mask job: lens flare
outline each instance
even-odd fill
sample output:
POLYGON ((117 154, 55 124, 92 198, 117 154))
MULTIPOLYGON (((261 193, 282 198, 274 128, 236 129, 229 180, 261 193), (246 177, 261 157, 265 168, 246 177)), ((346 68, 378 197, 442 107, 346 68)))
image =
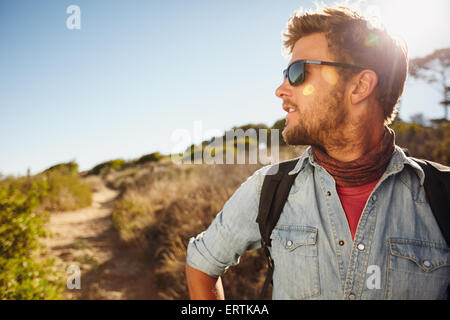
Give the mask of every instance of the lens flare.
POLYGON ((315 89, 313 85, 309 84, 303 89, 303 94, 306 96, 308 96, 314 93, 315 89))
MULTIPOLYGON (((372 11, 379 14, 380 21, 384 24, 389 34, 393 35, 396 39, 400 39, 408 44, 410 56, 423 56, 434 51, 434 49, 448 47, 450 31, 448 20, 450 9, 450 1, 446 0, 434 0, 430 1, 416 0, 377 0, 372 2, 376 8, 372 11)), ((375 46, 378 44, 371 42, 375 39, 366 39, 366 45, 371 45, 375 46)))
POLYGON ((321 70, 321 74, 324 80, 328 83, 334 86, 335 85, 337 84, 339 76, 335 69, 336 68, 334 68, 330 66, 323 66, 321 70))
POLYGON ((379 39, 378 36, 372 33, 368 35, 368 36, 365 40, 365 45, 369 47, 371 47, 377 45, 379 43, 379 39))

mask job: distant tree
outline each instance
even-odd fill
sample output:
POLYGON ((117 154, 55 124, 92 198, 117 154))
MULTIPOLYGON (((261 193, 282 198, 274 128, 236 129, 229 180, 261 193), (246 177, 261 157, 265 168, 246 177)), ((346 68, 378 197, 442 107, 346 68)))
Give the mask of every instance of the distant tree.
POLYGON ((63 173, 75 175, 79 174, 78 173, 79 166, 78 165, 74 160, 71 161, 66 163, 62 163, 54 165, 50 167, 42 172, 44 174, 55 171, 59 171, 63 173))
POLYGON ((161 159, 161 155, 159 152, 155 152, 153 153, 144 155, 138 159, 136 163, 139 164, 141 164, 149 162, 157 162, 161 159))
POLYGON ((410 121, 412 122, 420 125, 425 126, 426 122, 426 120, 423 114, 424 113, 418 113, 410 116, 410 121))
POLYGON ((97 165, 89 171, 90 176, 91 175, 97 175, 108 172, 122 169, 126 164, 126 160, 120 159, 115 159, 108 161, 104 162, 97 165))
POLYGON ((449 121, 443 118, 440 118, 436 119, 430 119, 430 121, 433 127, 436 128, 437 128, 442 125, 449 122, 449 121))
POLYGON ((442 94, 443 100, 441 103, 444 108, 444 119, 448 120, 448 108, 450 97, 450 87, 449 83, 450 79, 450 48, 445 48, 443 49, 439 49, 424 57, 415 58, 410 61, 409 68, 409 74, 414 78, 421 79, 432 85, 442 94))

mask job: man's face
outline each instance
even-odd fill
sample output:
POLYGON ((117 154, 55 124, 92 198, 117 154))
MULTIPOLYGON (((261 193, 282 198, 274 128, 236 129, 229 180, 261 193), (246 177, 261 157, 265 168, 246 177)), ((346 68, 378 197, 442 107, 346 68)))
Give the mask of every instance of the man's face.
MULTIPOLYGON (((339 145, 339 133, 347 118, 347 110, 344 104, 344 90, 345 86, 343 79, 339 79, 338 73, 339 69, 329 66, 306 64, 306 77, 303 83, 295 87, 291 86, 287 78, 276 91, 276 95, 283 100, 283 109, 288 113, 286 117, 286 126, 282 133, 286 142, 291 145, 313 145, 323 147, 327 145, 339 145)), ((326 61, 335 61, 328 49, 328 43, 324 34, 317 33, 302 38, 295 44, 289 64, 297 60, 304 59, 326 61)))

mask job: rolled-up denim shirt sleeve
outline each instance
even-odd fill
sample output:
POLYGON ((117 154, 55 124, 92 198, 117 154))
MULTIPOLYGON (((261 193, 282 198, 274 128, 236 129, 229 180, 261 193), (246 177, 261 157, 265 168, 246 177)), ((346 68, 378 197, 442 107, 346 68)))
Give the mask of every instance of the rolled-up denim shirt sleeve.
POLYGON ((261 245, 261 238, 258 225, 256 219, 258 213, 259 199, 262 184, 264 177, 263 172, 266 166, 256 172, 250 177, 239 187, 217 215, 207 230, 190 239, 187 251, 187 263, 192 267, 214 277, 219 277, 226 271, 229 266, 233 266, 239 264, 239 258, 248 250, 259 248, 261 245))

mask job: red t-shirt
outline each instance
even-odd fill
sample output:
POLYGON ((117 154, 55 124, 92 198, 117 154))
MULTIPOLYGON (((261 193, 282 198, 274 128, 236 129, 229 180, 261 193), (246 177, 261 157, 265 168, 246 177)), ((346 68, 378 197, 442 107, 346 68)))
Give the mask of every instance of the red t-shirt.
POLYGON ((346 215, 347 219, 350 229, 353 240, 354 238, 359 220, 368 198, 371 193, 378 182, 377 180, 368 184, 356 187, 337 187, 337 192, 346 215))

